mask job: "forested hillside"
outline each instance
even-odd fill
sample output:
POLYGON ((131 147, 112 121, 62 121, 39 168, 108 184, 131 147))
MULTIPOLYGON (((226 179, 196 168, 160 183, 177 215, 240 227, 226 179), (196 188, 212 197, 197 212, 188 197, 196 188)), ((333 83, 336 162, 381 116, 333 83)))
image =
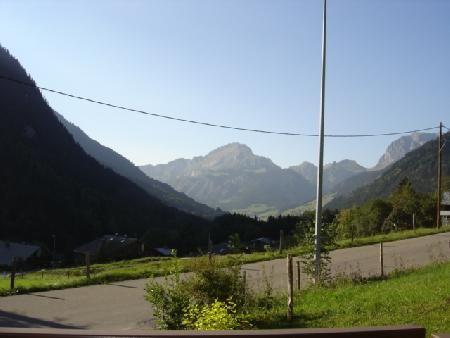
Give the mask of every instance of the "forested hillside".
MULTIPOLYGON (((131 235, 142 236, 150 229, 163 228, 174 233, 171 244, 182 249, 206 240, 208 222, 201 218, 186 214, 165 205, 125 178, 106 168, 84 152, 58 120, 38 89, 21 85, 10 81, 0 80, 0 151, 2 158, 0 169, 0 238, 41 243, 51 247, 52 235, 56 235, 58 249, 68 252, 76 245, 106 233, 125 233, 131 235), (186 232, 197 236, 186 237, 186 232)), ((0 48, 0 75, 12 78, 29 83, 33 81, 16 59, 11 56, 6 49, 0 48)))
MULTIPOLYGON (((396 162, 386 169, 381 176, 376 179, 370 184, 359 188, 347 196, 342 196, 335 199, 326 205, 329 208, 346 208, 355 205, 360 205, 372 199, 383 197, 387 197, 399 184, 403 179, 407 178, 411 182, 414 189, 419 192, 432 192, 436 190, 438 141, 435 139, 408 153, 403 158, 396 162)), ((446 133, 443 137, 447 141, 447 145, 442 148, 442 171, 444 177, 450 175, 450 147, 448 146, 450 133, 446 133)))
POLYGON ((189 213, 208 218, 212 218, 224 213, 211 208, 206 205, 197 202, 183 193, 176 191, 167 184, 158 181, 151 178, 146 175, 137 167, 131 162, 120 154, 92 139, 78 127, 64 118, 61 114, 56 113, 59 119, 74 138, 77 143, 82 147, 85 152, 95 158, 98 162, 111 169, 143 188, 146 192, 162 201, 163 203, 189 213))

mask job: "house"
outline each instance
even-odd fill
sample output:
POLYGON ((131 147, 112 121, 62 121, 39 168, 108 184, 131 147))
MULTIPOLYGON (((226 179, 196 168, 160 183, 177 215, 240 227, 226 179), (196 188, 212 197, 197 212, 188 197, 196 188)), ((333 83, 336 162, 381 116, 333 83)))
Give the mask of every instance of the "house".
POLYGON ((231 252, 232 251, 229 245, 230 244, 226 242, 222 242, 212 246, 212 253, 217 254, 227 254, 231 252))
POLYGON ((253 251, 262 251, 266 250, 267 247, 273 248, 276 246, 277 242, 269 238, 265 237, 260 237, 250 241, 249 249, 253 251))
POLYGON ((149 253, 146 253, 146 255, 157 256, 165 257, 169 257, 173 256, 173 249, 168 248, 164 247, 161 247, 157 248, 152 248, 149 253))
POLYGON ((139 241, 135 238, 131 238, 124 235, 112 234, 114 235, 105 235, 79 247, 74 250, 75 255, 75 260, 80 263, 84 263, 86 254, 89 254, 90 260, 91 263, 95 262, 113 260, 136 258, 142 256, 142 247, 139 241))
POLYGON ((42 253, 41 247, 36 245, 18 243, 0 240, 0 266, 11 266, 13 259, 15 259, 19 265, 26 266, 31 266, 36 265, 40 262, 42 253))

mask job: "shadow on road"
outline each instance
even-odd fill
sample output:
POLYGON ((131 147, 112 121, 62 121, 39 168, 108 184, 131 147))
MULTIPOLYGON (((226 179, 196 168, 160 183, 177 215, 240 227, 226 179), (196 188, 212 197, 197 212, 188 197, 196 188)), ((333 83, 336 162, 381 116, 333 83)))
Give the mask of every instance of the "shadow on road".
POLYGON ((135 288, 133 289, 139 288, 135 286, 131 286, 120 284, 115 284, 109 283, 108 285, 121 287, 126 288, 135 288))
POLYGON ((0 309, 0 327, 32 328, 44 327, 51 328, 56 328, 79 329, 83 329, 83 326, 79 326, 63 324, 59 322, 55 321, 50 321, 32 317, 30 317, 14 313, 2 311, 0 309))
POLYGON ((62 298, 54 296, 49 296, 38 294, 29 294, 32 296, 45 298, 57 300, 64 300, 64 298, 62 298))

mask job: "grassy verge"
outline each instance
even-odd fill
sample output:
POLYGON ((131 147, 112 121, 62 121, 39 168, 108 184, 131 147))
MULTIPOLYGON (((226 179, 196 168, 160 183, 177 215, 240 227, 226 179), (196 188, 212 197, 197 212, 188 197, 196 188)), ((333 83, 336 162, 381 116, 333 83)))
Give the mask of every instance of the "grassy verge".
POLYGON ((273 309, 269 310, 254 309, 251 315, 251 320, 260 328, 315 327, 344 327, 415 324, 426 327, 428 336, 432 333, 445 332, 450 332, 450 263, 436 263, 427 267, 411 271, 394 274, 385 280, 376 280, 359 283, 344 282, 329 288, 313 288, 297 293, 294 299, 294 311, 295 317, 292 322, 286 322, 286 297, 276 297, 273 309))
MULTIPOLYGON (((85 273, 84 267, 79 267, 41 271, 17 275, 14 292, 9 291, 9 280, 8 275, 0 276, 0 296, 6 296, 11 294, 50 290, 77 287, 94 284, 99 284, 123 280, 153 277, 167 275, 173 266, 171 258, 144 258, 104 264, 96 264, 91 266, 92 271, 90 281, 84 277, 85 273)), ((383 241, 386 242, 434 234, 441 232, 446 232, 450 231, 450 227, 438 229, 428 228, 422 228, 393 233, 362 238, 356 238, 353 243, 349 240, 338 241, 336 248, 343 248, 373 244, 383 241)), ((276 251, 270 252, 260 252, 248 254, 231 255, 221 256, 218 263, 224 265, 231 264, 234 260, 238 260, 243 263, 251 263, 285 257, 286 253, 280 254, 276 251)), ((185 272, 190 271, 195 258, 181 259, 181 270, 185 272)), ((303 254, 302 247, 296 247, 286 251, 295 255, 303 254)))

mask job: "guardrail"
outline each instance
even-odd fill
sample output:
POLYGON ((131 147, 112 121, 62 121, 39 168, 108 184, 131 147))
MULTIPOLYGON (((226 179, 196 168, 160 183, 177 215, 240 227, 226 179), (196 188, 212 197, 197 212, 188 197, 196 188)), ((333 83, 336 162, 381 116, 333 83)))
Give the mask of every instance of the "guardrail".
MULTIPOLYGON (((386 327, 344 328, 310 329, 247 330, 225 331, 184 331, 132 330, 116 330, 112 331, 94 330, 58 329, 36 328, 0 328, 0 338, 79 338, 96 337, 125 338, 129 337, 144 338, 170 338, 174 337, 191 338, 205 337, 216 338, 295 338, 388 338, 425 338, 425 328, 416 326, 388 326, 386 327)), ((440 338, 448 338, 442 335, 435 337, 440 338)))

